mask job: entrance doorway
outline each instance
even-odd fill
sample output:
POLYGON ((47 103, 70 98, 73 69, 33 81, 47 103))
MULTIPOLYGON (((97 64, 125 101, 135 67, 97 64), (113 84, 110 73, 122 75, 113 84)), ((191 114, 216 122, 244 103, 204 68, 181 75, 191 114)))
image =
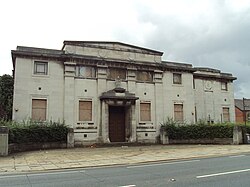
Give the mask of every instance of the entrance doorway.
POLYGON ((110 142, 125 142, 125 107, 117 106, 109 106, 109 136, 110 142))

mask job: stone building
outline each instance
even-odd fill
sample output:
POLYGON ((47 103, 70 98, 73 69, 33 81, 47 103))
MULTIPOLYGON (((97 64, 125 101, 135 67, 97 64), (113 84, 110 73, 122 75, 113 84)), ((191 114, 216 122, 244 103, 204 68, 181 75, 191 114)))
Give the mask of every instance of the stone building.
POLYGON ((113 142, 156 142, 160 132, 160 125, 169 118, 190 124, 202 120, 211 123, 235 121, 233 80, 237 79, 230 74, 209 68, 195 68, 190 64, 162 61, 162 52, 118 42, 72 41, 65 41, 61 50, 48 49, 18 46, 16 50, 12 50, 12 55, 14 71, 14 91, 13 120, 20 121, 25 119, 63 121, 68 125, 74 128, 75 144, 84 144, 102 142, 106 143, 113 142))

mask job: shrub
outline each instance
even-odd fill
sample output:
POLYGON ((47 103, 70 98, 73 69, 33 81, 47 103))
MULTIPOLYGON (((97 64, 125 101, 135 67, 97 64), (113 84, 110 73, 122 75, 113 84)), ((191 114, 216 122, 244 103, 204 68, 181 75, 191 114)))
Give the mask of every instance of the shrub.
POLYGON ((202 139, 207 138, 205 139, 224 138, 232 138, 233 136, 233 129, 234 125, 230 124, 210 124, 198 123, 200 124, 183 125, 167 120, 166 122, 161 125, 161 131, 165 131, 169 138, 172 139, 202 139))
POLYGON ((6 122, 0 121, 0 125, 4 125, 9 127, 9 143, 29 143, 33 142, 33 143, 37 142, 41 143, 50 142, 66 142, 67 140, 68 127, 63 123, 49 121, 51 122, 43 122, 45 123, 35 122, 30 120, 25 122, 25 121, 21 123, 13 122, 6 122))

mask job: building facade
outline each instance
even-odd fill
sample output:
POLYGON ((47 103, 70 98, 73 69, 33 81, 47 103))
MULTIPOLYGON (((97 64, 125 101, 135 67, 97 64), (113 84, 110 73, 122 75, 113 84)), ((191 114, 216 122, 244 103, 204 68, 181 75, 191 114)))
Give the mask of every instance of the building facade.
POLYGON ((12 55, 14 71, 14 85, 13 120, 19 121, 29 119, 44 121, 48 120, 63 121, 74 129, 75 143, 79 144, 121 142, 156 142, 159 136, 161 124, 169 118, 188 124, 196 123, 200 120, 211 123, 224 122, 235 122, 233 80, 237 79, 230 74, 209 68, 195 68, 190 64, 162 61, 162 52, 117 42, 69 41, 65 41, 61 50, 57 50, 18 46, 16 50, 12 50, 12 55))
POLYGON ((235 99, 235 117, 236 123, 240 123, 242 124, 246 122, 249 122, 250 120, 250 99, 244 99, 244 102, 243 99, 235 99))

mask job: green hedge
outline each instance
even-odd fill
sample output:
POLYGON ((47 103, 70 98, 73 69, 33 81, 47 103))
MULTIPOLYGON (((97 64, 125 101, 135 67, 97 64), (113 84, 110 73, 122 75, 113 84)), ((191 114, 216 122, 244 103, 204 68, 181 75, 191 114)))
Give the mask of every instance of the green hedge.
POLYGON ((5 122, 1 121, 0 125, 4 125, 9 127, 9 143, 29 143, 34 142, 32 143, 40 142, 38 143, 53 142, 67 142, 67 138, 68 128, 64 123, 54 122, 44 122, 46 123, 33 122, 29 121, 29 122, 18 123, 14 122, 5 122))
POLYGON ((246 127, 244 124, 243 124, 238 125, 242 127, 242 129, 243 133, 247 133, 250 134, 250 125, 248 123, 246 127))
POLYGON ((223 124, 209 125, 211 124, 195 125, 187 125, 169 124, 164 124, 161 126, 161 130, 166 132, 169 138, 172 139, 200 139, 207 138, 205 139, 223 138, 233 138, 233 127, 235 127, 231 124, 227 125, 223 124))

